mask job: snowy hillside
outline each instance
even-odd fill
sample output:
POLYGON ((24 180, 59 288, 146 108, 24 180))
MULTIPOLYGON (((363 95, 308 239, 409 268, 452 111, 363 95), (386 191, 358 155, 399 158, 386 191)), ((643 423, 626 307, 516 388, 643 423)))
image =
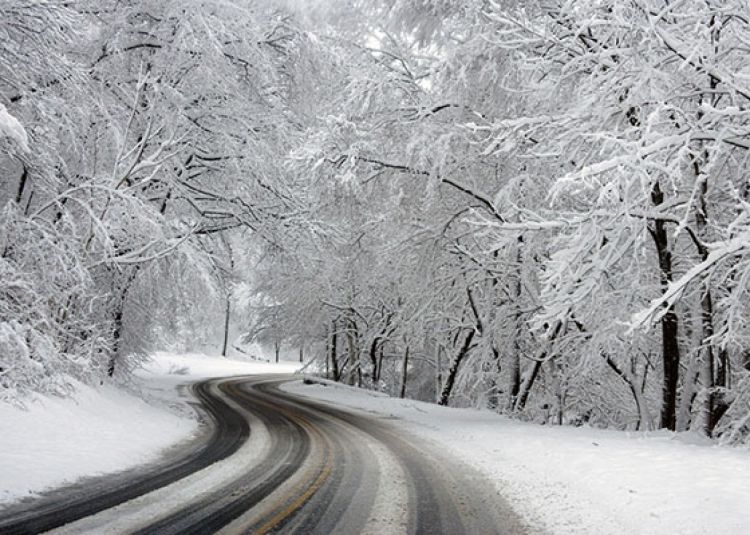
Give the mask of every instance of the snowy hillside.
POLYGON ((294 364, 270 364, 196 355, 178 355, 158 353, 136 376, 130 391, 110 386, 94 388, 79 384, 77 393, 71 398, 37 396, 22 409, 5 404, 0 405, 0 506, 54 487, 75 482, 82 477, 117 472, 159 459, 169 447, 188 440, 200 431, 196 411, 187 405, 195 399, 184 391, 183 385, 205 378, 231 375, 293 372, 298 366, 294 364))

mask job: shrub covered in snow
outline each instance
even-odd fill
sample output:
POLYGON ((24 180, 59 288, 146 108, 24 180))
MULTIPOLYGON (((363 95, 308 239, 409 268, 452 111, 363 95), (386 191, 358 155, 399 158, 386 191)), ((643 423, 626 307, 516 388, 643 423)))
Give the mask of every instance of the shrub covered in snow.
POLYGON ((17 208, 13 203, 6 205, 0 216, 0 356, 0 396, 10 399, 32 390, 60 394, 69 393, 70 387, 66 378, 71 377, 90 383, 99 379, 106 366, 106 359, 110 346, 106 333, 109 326, 97 316, 94 304, 98 299, 93 282, 63 232, 67 225, 61 224, 58 231, 51 231, 19 213, 17 208))

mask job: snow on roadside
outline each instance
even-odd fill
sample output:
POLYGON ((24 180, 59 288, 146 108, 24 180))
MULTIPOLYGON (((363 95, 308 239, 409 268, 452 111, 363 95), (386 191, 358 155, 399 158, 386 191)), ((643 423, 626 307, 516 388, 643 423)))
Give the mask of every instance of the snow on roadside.
POLYGON ((286 391, 392 418, 394 424, 442 446, 459 458, 488 475, 503 496, 534 529, 555 534, 607 534, 692 535, 705 534, 742 535, 750 533, 750 451, 721 447, 673 433, 626 433, 585 428, 547 427, 513 421, 490 412, 440 407, 432 404, 390 398, 382 394, 364 391, 333 383, 307 385, 297 381, 282 386, 286 391))
POLYGON ((80 384, 74 398, 64 399, 51 397, 37 398, 25 411, 6 405, 0 406, 0 453, 0 501, 4 502, 29 495, 47 488, 74 481, 81 476, 117 471, 124 468, 152 460, 158 451, 192 435, 198 429, 196 420, 177 416, 165 410, 151 406, 131 394, 110 386, 95 389, 80 384))
POLYGON ((112 386, 95 388, 80 384, 76 394, 71 398, 39 397, 27 404, 27 411, 0 403, 0 507, 48 489, 71 483, 82 477, 115 472, 155 460, 163 450, 195 436, 199 426, 192 410, 184 403, 191 398, 179 386, 205 378, 249 374, 293 372, 299 365, 293 363, 271 364, 196 355, 179 355, 158 352, 152 361, 136 373, 136 387, 142 391, 147 404, 141 397, 112 386))

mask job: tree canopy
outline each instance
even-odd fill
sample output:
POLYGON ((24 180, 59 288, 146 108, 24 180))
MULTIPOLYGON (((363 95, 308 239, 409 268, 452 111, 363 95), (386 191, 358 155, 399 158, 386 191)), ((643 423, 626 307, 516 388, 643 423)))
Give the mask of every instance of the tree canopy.
POLYGON ((750 153, 749 8, 745 1, 477 0, 282 3, 230 0, 70 2, 8 0, 0 8, 0 250, 0 396, 13 401, 27 391, 65 392, 71 378, 94 382, 128 371, 151 346, 194 344, 234 329, 242 339, 300 351, 314 370, 351 384, 445 404, 484 407, 530 421, 634 429, 692 430, 735 444, 750 440, 750 210, 746 160, 750 153))

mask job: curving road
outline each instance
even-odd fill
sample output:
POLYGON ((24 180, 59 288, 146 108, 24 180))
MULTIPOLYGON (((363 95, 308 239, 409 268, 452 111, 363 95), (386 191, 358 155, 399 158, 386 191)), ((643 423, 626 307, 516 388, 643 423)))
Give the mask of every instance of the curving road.
POLYGON ((526 530, 491 485, 471 469, 447 457, 429 445, 402 433, 385 419, 347 411, 280 391, 277 387, 290 376, 261 376, 204 381, 192 389, 212 424, 210 434, 169 454, 168 461, 130 473, 93 479, 0 513, 0 533, 129 533, 158 534, 225 533, 384 534, 410 533, 427 534, 520 534, 526 530))

